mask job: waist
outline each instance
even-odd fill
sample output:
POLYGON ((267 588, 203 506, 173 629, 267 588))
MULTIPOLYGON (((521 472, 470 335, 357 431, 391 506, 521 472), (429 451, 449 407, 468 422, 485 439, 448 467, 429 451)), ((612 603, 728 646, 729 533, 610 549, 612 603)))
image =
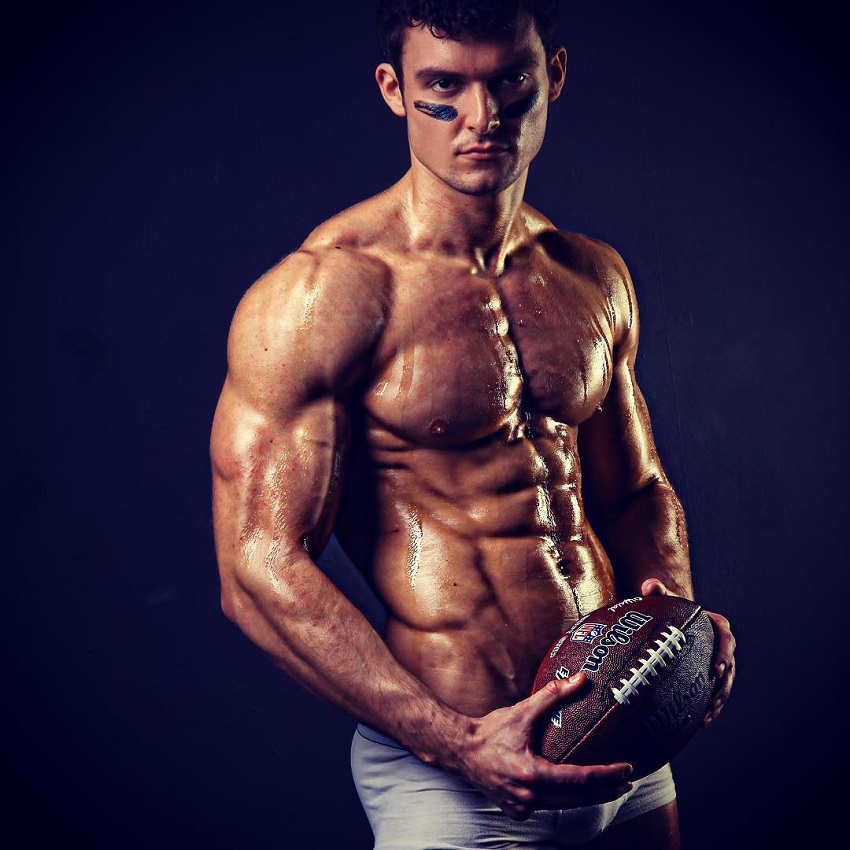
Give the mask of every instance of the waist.
POLYGON ((479 716, 527 697, 540 663, 551 647, 581 615, 609 601, 614 592, 611 566, 603 551, 585 540, 558 544, 545 536, 472 539, 427 531, 420 537, 409 533, 384 536, 371 561, 373 586, 387 613, 384 639, 399 662, 426 684, 448 705, 468 715, 479 716))
POLYGON ((447 587, 441 594, 434 585, 425 600, 418 600, 422 592, 410 591, 414 601, 402 608, 389 609, 383 638, 398 661, 432 690, 447 705, 470 716, 482 716, 497 708, 512 704, 528 696, 539 665, 550 648, 578 618, 574 596, 567 582, 560 580, 530 582, 527 588, 514 587, 509 593, 503 585, 498 589, 469 575, 454 574, 454 579, 446 578, 447 587))

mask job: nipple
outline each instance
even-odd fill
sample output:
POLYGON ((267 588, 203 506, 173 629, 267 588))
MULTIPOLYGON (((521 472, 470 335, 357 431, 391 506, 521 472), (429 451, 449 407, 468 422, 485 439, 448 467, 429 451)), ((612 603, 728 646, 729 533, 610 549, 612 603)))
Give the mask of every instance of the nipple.
POLYGON ((436 418, 430 422, 428 429, 431 434, 436 437, 442 436, 446 433, 448 426, 448 422, 442 418, 436 418))

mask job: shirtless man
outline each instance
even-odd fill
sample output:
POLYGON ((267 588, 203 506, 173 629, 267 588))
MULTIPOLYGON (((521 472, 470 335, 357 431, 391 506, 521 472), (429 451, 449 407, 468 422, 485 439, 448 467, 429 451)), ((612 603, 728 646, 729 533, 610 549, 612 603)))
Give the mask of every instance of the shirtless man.
MULTIPOLYGON (((548 111, 563 87, 567 53, 553 43, 555 2, 520 3, 507 14, 510 30, 453 24, 452 9, 423 23, 400 2, 383 4, 382 27, 389 58, 375 73, 388 108, 407 121, 412 167, 395 186, 318 226, 303 245, 250 287, 235 312, 228 347, 229 369, 212 430, 215 532, 224 612, 287 673, 314 694, 343 708, 361 722, 352 747, 354 775, 379 848, 478 847, 502 835, 505 846, 632 846, 658 849, 679 847, 675 792, 668 768, 632 784, 629 765, 555 766, 531 752, 531 726, 581 689, 581 677, 554 683, 528 698, 536 669, 549 647, 580 615, 618 597, 652 593, 693 594, 682 508, 658 460, 643 399, 634 378, 639 322, 634 290, 624 262, 611 247, 584 236, 566 234, 522 201, 529 165, 542 144, 548 111), (380 635, 316 565, 332 530, 386 607, 386 630, 380 635)), ((721 678, 706 724, 715 719, 732 688, 734 641, 725 617, 712 613, 719 637, 716 665, 721 678)))

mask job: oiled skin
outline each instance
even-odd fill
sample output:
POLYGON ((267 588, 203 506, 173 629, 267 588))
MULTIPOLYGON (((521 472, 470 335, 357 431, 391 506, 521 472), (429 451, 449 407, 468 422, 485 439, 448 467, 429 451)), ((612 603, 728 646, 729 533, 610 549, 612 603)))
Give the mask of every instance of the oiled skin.
MULTIPOLYGON (((370 458, 370 508, 377 516, 373 534, 364 540, 365 522, 346 521, 349 513, 359 518, 364 485, 356 478, 347 482, 342 499, 339 538, 358 564, 364 564, 389 615, 385 639, 400 662, 456 709, 476 716, 527 695, 537 666, 550 645, 579 615, 608 601, 615 593, 611 565, 584 513, 577 442, 578 426, 595 412, 607 394, 616 356, 630 378, 625 349, 636 336, 633 298, 624 270, 611 249, 582 237, 562 235, 527 207, 523 211, 525 235, 500 278, 471 273, 462 262, 398 256, 384 249, 386 233, 363 235, 370 221, 391 221, 393 215, 369 209, 372 204, 392 208, 392 192, 323 229, 305 248, 317 252, 366 243, 365 251, 388 268, 391 283, 386 322, 374 355, 372 372, 357 398, 356 455, 370 458)), ((634 409, 633 449, 652 455, 644 410, 634 409)), ((662 479, 661 470, 645 462, 639 484, 662 479)))
POLYGON ((476 717, 527 696, 538 664, 549 647, 577 617, 615 597, 640 592, 640 580, 651 574, 674 592, 692 595, 681 507, 656 457, 646 410, 632 373, 639 327, 632 285, 621 259, 611 248, 584 236, 560 234, 540 215, 523 205, 512 250, 500 276, 471 272, 468 263, 405 247, 402 203, 406 181, 321 226, 303 247, 258 281, 240 305, 230 346, 232 368, 223 392, 212 440, 218 477, 217 534, 220 544, 236 544, 232 553, 221 547, 224 588, 240 606, 250 605, 257 570, 274 567, 286 579, 286 563, 321 552, 335 520, 340 541, 371 582, 388 610, 385 642, 401 665, 457 712, 476 717), (599 468, 596 501, 623 521, 634 511, 654 517, 649 544, 632 534, 633 551, 618 577, 584 510, 582 468, 599 468), (261 353, 278 350, 268 362, 239 362, 256 344, 239 338, 246 312, 274 339, 261 353), (629 570, 651 559, 651 571, 631 578, 629 570), (273 396, 266 402, 250 382, 266 383, 273 396))
MULTIPOLYGON (((459 117, 450 127, 418 113, 408 117, 412 168, 394 187, 328 221, 246 293, 235 314, 228 344, 228 369, 211 434, 215 533, 224 612, 287 673, 308 689, 400 741, 420 758, 466 778, 514 819, 540 808, 568 808, 614 799, 629 789, 627 766, 552 765, 531 752, 531 727, 540 716, 581 689, 581 678, 554 683, 527 697, 544 652, 580 614, 618 596, 663 591, 693 596, 682 508, 657 458, 645 405, 633 375, 640 327, 632 282, 620 257, 607 244, 563 232, 522 202, 528 164, 542 141, 546 110, 562 86, 565 56, 557 53, 547 68, 540 39, 525 25, 513 42, 455 42, 412 29, 403 52, 410 97, 426 85, 413 72, 438 61, 461 81, 431 92, 456 104, 459 117), (315 564, 332 530, 387 607, 387 630, 380 636, 315 564), (535 106, 500 127, 493 116, 536 87, 535 106), (470 142, 505 145, 497 154, 468 154, 470 142), (516 55, 525 57, 522 76, 503 71, 516 55)), ((718 714, 730 690, 734 642, 725 619, 712 614, 719 636, 716 663, 727 668, 708 722, 718 714)), ((397 80, 379 67, 381 93, 396 114, 407 114, 397 80)), ((668 805, 660 814, 675 826, 675 808, 668 805)))

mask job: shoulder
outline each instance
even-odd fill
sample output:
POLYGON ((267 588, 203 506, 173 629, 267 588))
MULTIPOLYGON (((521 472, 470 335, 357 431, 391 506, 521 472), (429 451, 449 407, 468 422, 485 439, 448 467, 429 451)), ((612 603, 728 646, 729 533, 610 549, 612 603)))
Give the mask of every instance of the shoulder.
POLYGON ((337 214, 314 229, 301 246, 260 277, 243 295, 233 317, 228 343, 228 374, 232 379, 265 377, 275 382, 297 370, 311 386, 304 392, 341 392, 362 378, 370 366, 372 357, 386 329, 392 309, 394 276, 388 259, 387 241, 398 213, 393 193, 389 190, 337 214))
POLYGON ((362 375, 372 351, 383 331, 389 309, 391 277, 384 263, 349 246, 315 244, 302 247, 282 260, 258 279, 244 294, 235 311, 228 340, 228 368, 231 379, 281 381, 296 370, 306 381, 314 382, 331 391, 339 391, 362 375))
POLYGON ((299 318, 334 322, 342 320, 350 310, 357 317, 368 315, 378 318, 384 312, 389 295, 390 272, 384 263, 359 251, 341 246, 302 246, 262 275, 243 295, 236 310, 234 321, 237 325, 254 323, 259 320, 270 333, 274 329, 294 331, 299 327, 299 318))
POLYGON ((529 208, 526 213, 526 225, 536 245, 556 262, 601 280, 616 277, 631 280, 626 265, 621 255, 609 244, 599 239, 584 234, 564 231, 557 228, 545 217, 529 208))
POLYGON ((391 271, 378 249, 380 237, 386 232, 386 215, 388 204, 383 194, 360 203, 335 215, 312 230, 300 247, 269 270, 245 293, 236 313, 272 303, 297 306, 307 300, 315 307, 317 300, 332 301, 340 305, 356 303, 366 310, 377 308, 384 311, 391 292, 391 271))
POLYGON ((635 341, 638 333, 638 321, 637 300, 633 281, 626 263, 620 253, 608 243, 585 234, 568 232, 557 229, 550 221, 532 211, 533 215, 529 218, 529 227, 536 248, 544 253, 548 261, 574 274, 578 274, 590 285, 599 290, 607 302, 615 332, 617 342, 635 341))

